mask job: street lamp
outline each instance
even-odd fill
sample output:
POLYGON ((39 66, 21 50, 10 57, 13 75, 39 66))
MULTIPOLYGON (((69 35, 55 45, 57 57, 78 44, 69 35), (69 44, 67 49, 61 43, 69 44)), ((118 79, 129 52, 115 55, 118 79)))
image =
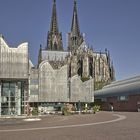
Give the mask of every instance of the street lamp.
POLYGON ((79 99, 78 104, 78 111, 80 115, 81 112, 81 103, 79 99))

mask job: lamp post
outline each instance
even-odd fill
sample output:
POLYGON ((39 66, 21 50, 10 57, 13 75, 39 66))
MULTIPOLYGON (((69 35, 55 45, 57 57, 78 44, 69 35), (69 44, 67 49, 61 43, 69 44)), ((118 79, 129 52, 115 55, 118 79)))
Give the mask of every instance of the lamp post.
POLYGON ((68 99, 70 103, 71 97, 71 79, 70 76, 68 80, 69 84, 69 92, 68 99))
POLYGON ((81 113, 81 103, 79 99, 78 104, 78 111, 80 115, 81 113))

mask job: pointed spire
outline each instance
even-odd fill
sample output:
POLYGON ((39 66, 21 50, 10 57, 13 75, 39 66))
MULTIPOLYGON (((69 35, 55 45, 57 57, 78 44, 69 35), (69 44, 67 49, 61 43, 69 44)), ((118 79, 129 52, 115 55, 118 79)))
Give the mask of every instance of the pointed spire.
POLYGON ((38 68, 40 63, 41 63, 42 59, 42 45, 40 43, 40 46, 38 58, 38 68))
POLYGON ((53 0, 52 16, 51 20, 50 31, 48 32, 47 43, 46 49, 49 50, 55 50, 59 51, 61 50, 62 52, 63 48, 62 35, 63 34, 59 33, 57 18, 56 5, 56 0, 53 0))
POLYGON ((106 47, 105 50, 106 56, 108 51, 106 47))
POLYGON ((56 0, 53 0, 53 4, 52 15, 51 23, 50 32, 55 33, 55 34, 59 32, 58 27, 57 17, 56 6, 56 0))
POLYGON ((115 75, 115 71, 113 61, 111 63, 111 80, 114 81, 116 80, 115 75))
POLYGON ((75 49, 81 45, 83 43, 84 39, 80 32, 80 30, 78 20, 77 8, 77 4, 76 0, 74 0, 74 4, 73 15, 71 29, 71 31, 68 35, 68 50, 71 51, 75 49))
POLYGON ((110 67, 110 62, 111 64, 110 60, 111 61, 110 57, 110 53, 111 52, 107 51, 107 59, 109 67, 110 67))
POLYGON ((71 29, 71 33, 72 32, 74 36, 79 36, 80 33, 78 20, 77 9, 77 5, 76 7, 77 3, 76 0, 74 0, 74 3, 73 16, 71 29))

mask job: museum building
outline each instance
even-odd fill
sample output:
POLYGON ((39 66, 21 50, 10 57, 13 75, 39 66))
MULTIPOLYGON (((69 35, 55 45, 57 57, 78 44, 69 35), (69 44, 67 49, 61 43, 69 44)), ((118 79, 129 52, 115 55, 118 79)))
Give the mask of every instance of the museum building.
POLYGON ((106 110, 107 111, 111 110, 111 106, 113 106, 113 110, 116 111, 140 111, 140 76, 135 76, 137 77, 132 77, 127 79, 113 82, 109 85, 106 86, 102 89, 94 92, 95 101, 99 103, 100 103, 101 107, 102 110, 106 110))

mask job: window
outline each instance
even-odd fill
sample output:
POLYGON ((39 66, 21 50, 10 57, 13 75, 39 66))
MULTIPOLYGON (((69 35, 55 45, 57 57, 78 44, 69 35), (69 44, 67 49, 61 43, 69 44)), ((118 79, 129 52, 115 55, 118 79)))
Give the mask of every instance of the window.
POLYGON ((118 99, 118 101, 127 101, 128 100, 128 96, 119 96, 118 99))
POLYGON ((102 98, 101 101, 103 102, 107 102, 107 98, 102 98))

